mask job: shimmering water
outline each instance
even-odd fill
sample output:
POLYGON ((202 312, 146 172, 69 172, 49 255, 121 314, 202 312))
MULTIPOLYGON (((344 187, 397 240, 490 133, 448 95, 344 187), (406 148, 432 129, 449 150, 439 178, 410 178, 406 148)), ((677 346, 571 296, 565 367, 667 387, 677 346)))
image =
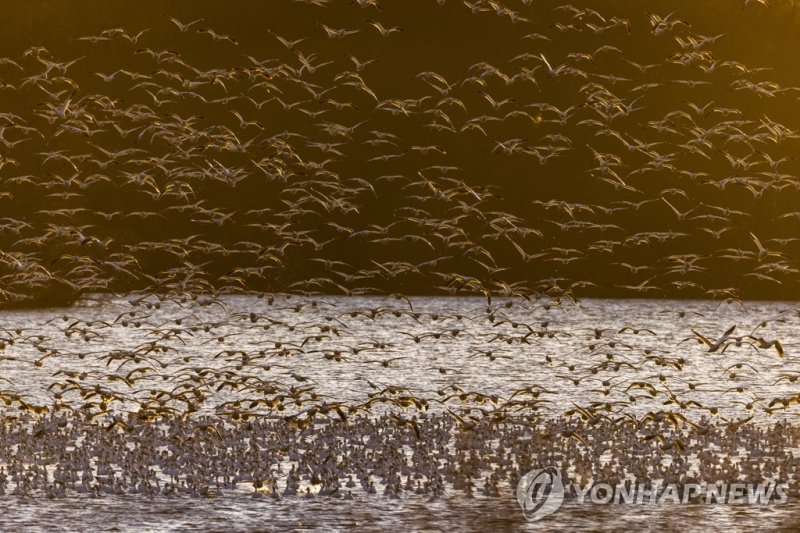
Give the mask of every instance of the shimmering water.
MULTIPOLYGON (((800 341, 794 333, 800 320, 797 304, 778 302, 723 303, 710 301, 631 300, 537 301, 494 301, 490 307, 480 298, 415 297, 412 306, 390 297, 353 297, 285 298, 227 297, 218 304, 178 303, 134 296, 129 298, 89 300, 77 308, 5 312, 0 321, 8 339, 0 371, 35 403, 47 403, 58 388, 78 379, 86 388, 98 382, 134 401, 146 399, 153 388, 169 388, 208 368, 299 386, 309 383, 322 398, 357 403, 383 384, 407 388, 414 397, 442 400, 441 391, 450 386, 505 398, 524 387, 543 387, 541 414, 559 415, 576 403, 628 401, 635 392, 640 398, 623 409, 638 415, 661 407, 668 394, 703 405, 689 408, 694 416, 708 415, 713 406, 724 416, 742 415, 746 403, 760 420, 772 399, 791 395, 796 389, 792 381, 800 372, 796 356, 800 341), (729 344, 712 353, 699 341, 693 331, 714 341, 735 324, 729 344), (760 349, 749 336, 781 341, 784 358, 774 348, 760 349), (646 391, 628 388, 635 382, 653 383, 659 394, 650 400, 646 391), (138 367, 134 384, 109 381, 108 375, 126 377, 138 367), (143 357, 137 363, 129 356, 134 352, 143 357), (744 337, 737 346, 733 337, 744 337)), ((248 394, 224 387, 202 405, 208 409, 248 394)), ((202 376, 202 390, 214 390, 226 380, 226 374, 202 376)), ((775 411, 770 417, 792 416, 791 411, 775 411)))
MULTIPOLYGON (((21 395, 27 405, 68 404, 100 421, 109 419, 95 410, 83 393, 99 385, 110 396, 109 413, 143 410, 156 391, 170 391, 187 382, 205 395, 196 405, 198 412, 223 416, 234 408, 273 418, 299 413, 323 402, 348 410, 364 404, 380 387, 408 388, 404 395, 426 401, 430 413, 474 414, 471 406, 491 413, 513 399, 515 392, 533 386, 543 402, 524 408, 547 419, 574 416, 574 407, 603 403, 609 417, 671 411, 692 420, 735 421, 753 415, 749 424, 769 424, 781 419, 792 422, 797 407, 782 408, 772 400, 791 397, 797 387, 789 380, 798 374, 797 303, 642 300, 492 300, 473 298, 414 297, 410 303, 390 297, 233 297, 176 301, 134 295, 125 297, 93 297, 72 308, 5 312, 0 319, 4 331, 3 396, 21 395), (234 383, 272 383, 280 391, 308 387, 302 406, 287 400, 284 412, 247 405, 258 391, 234 383), (696 331, 714 341, 735 324, 734 334, 715 353, 696 341, 696 331), (759 338, 779 340, 785 353, 752 344, 759 338), (654 393, 637 387, 635 383, 651 383, 654 393), (495 399, 478 403, 476 393, 495 399)), ((198 528, 210 530, 468 530, 618 530, 639 527, 649 530, 679 530, 689 523, 700 529, 748 530, 759 524, 773 529, 797 522, 800 508, 793 499, 779 506, 603 506, 569 503, 542 523, 526 523, 516 503, 512 485, 501 483, 500 497, 468 496, 451 490, 436 498, 410 493, 400 498, 360 493, 353 500, 323 497, 253 498, 252 489, 243 485, 213 498, 106 495, 99 499, 74 494, 57 499, 4 496, 10 510, 0 520, 0 530, 16 530, 23 525, 46 530, 182 530, 198 528)), ((375 404, 375 414, 396 409, 393 405, 375 404)), ((15 417, 20 408, 14 400, 4 413, 15 417)), ((180 399, 165 404, 186 408, 180 399)))
POLYGON ((208 500, 113 498, 98 500, 77 499, 50 501, 23 501, 7 510, 0 519, 0 527, 5 531, 24 529, 28 531, 80 530, 87 531, 184 531, 195 530, 240 532, 251 531, 451 531, 479 532, 490 531, 664 531, 668 532, 725 530, 730 532, 763 531, 795 531, 800 519, 800 505, 791 501, 779 507, 687 506, 617 506, 565 504, 558 512, 541 522, 526 522, 512 497, 490 500, 432 500, 416 497, 398 500, 375 498, 350 501, 323 499, 282 501, 256 500, 243 496, 208 500))

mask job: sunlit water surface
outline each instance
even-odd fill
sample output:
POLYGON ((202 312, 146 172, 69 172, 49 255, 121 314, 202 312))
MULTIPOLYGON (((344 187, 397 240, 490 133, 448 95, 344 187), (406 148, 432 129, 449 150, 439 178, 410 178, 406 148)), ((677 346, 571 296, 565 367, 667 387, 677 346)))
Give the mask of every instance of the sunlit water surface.
MULTIPOLYGON (((449 384, 506 398, 523 387, 540 386, 546 390, 540 415, 556 417, 572 407, 596 401, 627 401, 630 383, 642 381, 704 406, 686 409, 686 416, 697 420, 716 405, 720 416, 736 419, 754 414, 753 424, 794 418, 795 410, 764 411, 772 398, 792 395, 796 385, 784 378, 798 371, 796 323, 800 320, 794 302, 758 302, 735 303, 640 300, 584 300, 579 303, 538 301, 488 302, 478 298, 412 298, 413 306, 393 298, 283 298, 227 297, 218 305, 202 301, 164 302, 147 310, 157 299, 132 297, 90 300, 72 308, 4 312, 0 318, 8 340, 0 368, 7 389, 25 393, 29 403, 49 405, 53 398, 52 384, 68 379, 58 371, 86 371, 85 383, 97 382, 126 394, 131 401, 114 406, 127 409, 155 389, 168 390, 180 376, 206 368, 232 367, 238 357, 222 351, 237 350, 266 355, 256 361, 247 361, 238 372, 270 377, 279 383, 298 385, 297 375, 314 384, 319 397, 356 405, 373 390, 368 383, 408 387, 413 395, 435 400, 449 384), (107 380, 121 362, 103 358, 113 350, 134 350, 158 338, 169 350, 149 355, 164 365, 130 386, 107 380), (786 356, 780 357, 775 348, 756 348, 749 337, 711 354, 691 330, 715 339, 734 324, 737 334, 780 340, 786 356), (669 360, 684 359, 680 367, 656 364, 653 354, 669 360), (385 346, 353 353, 352 348, 378 342, 385 346), (57 349, 58 354, 42 359, 42 347, 57 349), (341 362, 326 358, 334 349, 343 353, 341 362), (628 363, 620 367, 597 366, 609 361, 628 363), (335 326, 336 332, 320 333, 323 325, 335 326), (280 354, 276 341, 293 352, 280 354), (603 379, 614 384, 606 394, 603 379), (172 327, 176 336, 162 337, 172 327), (379 362, 398 357, 385 367, 379 362), (570 380, 583 378, 578 386, 570 380)), ((254 498, 250 491, 229 491, 216 498, 105 496, 99 499, 77 496, 58 499, 6 497, 6 510, 0 519, 0 530, 105 530, 128 531, 208 529, 213 530, 459 530, 681 530, 689 524, 701 529, 749 530, 757 526, 773 530, 800 522, 800 508, 795 501, 764 506, 686 505, 580 505, 569 501, 554 515, 538 523, 526 523, 517 505, 512 487, 505 485, 502 498, 466 497, 453 491, 440 498, 411 495, 398 499, 360 493, 354 500, 320 497, 254 498)), ((664 395, 615 407, 615 412, 640 415, 664 407, 664 395)), ((208 397, 202 409, 210 413, 242 392, 227 389, 208 397)), ((115 371, 123 376, 135 366, 131 363, 115 371)), ((430 411, 442 411, 442 404, 431 401, 430 411)), ((68 393, 62 401, 81 401, 68 393)))

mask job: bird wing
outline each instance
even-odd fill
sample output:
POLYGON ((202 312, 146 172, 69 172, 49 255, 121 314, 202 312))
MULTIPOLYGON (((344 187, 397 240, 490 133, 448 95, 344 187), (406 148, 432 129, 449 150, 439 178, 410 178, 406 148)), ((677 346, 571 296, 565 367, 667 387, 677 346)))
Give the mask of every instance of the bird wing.
POLYGON ((695 336, 699 338, 703 343, 710 347, 714 344, 707 338, 692 328, 691 330, 695 336))
POLYGON ((766 251, 764 247, 762 245, 759 240, 754 234, 753 232, 749 232, 749 234, 753 240, 759 250, 759 253, 763 252, 761 251, 766 251))
POLYGON ((550 72, 553 72, 553 68, 552 67, 548 61, 542 53, 538 54, 545 64, 547 68, 550 72))
POLYGON ((729 338, 730 336, 734 331, 736 327, 736 325, 734 325, 729 328, 717 342, 717 345, 719 345, 729 338))

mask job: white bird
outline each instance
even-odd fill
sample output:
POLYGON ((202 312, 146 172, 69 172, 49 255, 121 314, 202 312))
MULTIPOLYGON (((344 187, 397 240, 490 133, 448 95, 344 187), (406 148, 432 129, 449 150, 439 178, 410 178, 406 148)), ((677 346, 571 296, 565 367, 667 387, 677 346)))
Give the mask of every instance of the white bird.
POLYGON ((749 234, 758 248, 758 256, 759 260, 764 259, 769 253, 767 249, 763 246, 758 238, 750 231, 749 234))
POLYGON ((180 22, 180 21, 173 17, 170 17, 170 20, 178 27, 179 31, 184 33, 188 31, 191 27, 193 25, 204 20, 205 19, 197 19, 191 22, 185 24, 180 22))
MULTIPOLYGON (((716 341, 712 342, 707 338, 692 328, 691 330, 694 335, 699 339, 699 341, 705 344, 709 347, 708 352, 716 352, 734 332, 736 325, 733 325, 718 339, 716 341)), ((692 339, 690 337, 684 340, 692 339)))
POLYGON ((691 209, 682 213, 669 202, 665 197, 661 196, 661 199, 670 207, 677 217, 678 220, 686 220, 686 217, 697 209, 697 206, 691 209))
POLYGON ((539 55, 544 63, 550 77, 556 76, 564 69, 564 65, 560 65, 554 69, 553 68, 544 55, 541 52, 539 55))

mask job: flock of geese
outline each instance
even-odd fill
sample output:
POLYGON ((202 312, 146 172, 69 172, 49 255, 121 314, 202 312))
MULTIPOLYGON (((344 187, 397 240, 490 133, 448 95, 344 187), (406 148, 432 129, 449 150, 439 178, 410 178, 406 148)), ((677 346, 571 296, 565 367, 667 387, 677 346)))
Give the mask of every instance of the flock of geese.
MULTIPOLYGON (((5 405, 0 432, 0 492, 24 496, 129 494, 211 496, 245 488, 260 496, 400 494, 501 496, 529 469, 563 462, 573 479, 615 481, 631 475, 680 481, 799 479, 792 452, 800 433, 787 419, 799 401, 790 332, 800 312, 786 309, 746 327, 747 295, 793 294, 800 237, 794 236, 798 166, 792 154, 799 134, 776 110, 794 101, 800 88, 780 84, 778 73, 715 54, 726 34, 705 34, 675 13, 624 16, 569 4, 546 9, 527 1, 431 2, 439 12, 502 28, 508 43, 440 59, 418 28, 393 23, 380 1, 360 0, 336 7, 326 0, 296 0, 283 6, 306 15, 291 31, 267 28, 258 43, 210 26, 206 20, 165 16, 150 28, 104 28, 53 49, 35 45, 0 61, 0 97, 13 99, 17 108, 0 115, 0 300, 6 308, 79 302, 35 323, 23 310, 0 315, 0 399, 5 405), (720 301, 710 308, 660 309, 643 320, 608 313, 589 325, 570 321, 581 314, 583 296, 691 296, 720 301), (454 308, 413 294, 468 295, 454 308), (392 48, 418 51, 403 65, 390 61, 392 48)), ((767 8, 767 3, 747 1, 742 11, 767 8)))

